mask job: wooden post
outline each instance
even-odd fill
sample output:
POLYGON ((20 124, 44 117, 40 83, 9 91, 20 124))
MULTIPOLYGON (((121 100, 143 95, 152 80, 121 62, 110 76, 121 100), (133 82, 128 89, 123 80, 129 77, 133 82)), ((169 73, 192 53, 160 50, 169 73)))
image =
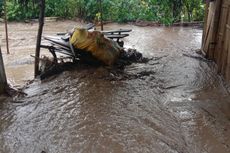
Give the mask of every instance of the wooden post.
POLYGON ((103 25, 103 11, 102 4, 102 0, 99 0, 100 8, 101 22, 101 31, 103 31, 104 30, 103 25))
POLYGON ((205 7, 205 11, 204 22, 204 26, 202 40, 202 51, 204 46, 203 45, 205 42, 204 43, 205 39, 206 34, 205 36, 207 28, 207 24, 209 9, 209 2, 206 1, 205 7))
POLYGON ((36 57, 35 60, 35 73, 34 71, 35 77, 39 75, 39 64, 40 50, 41 40, 44 23, 45 9, 45 0, 40 0, 39 3, 40 9, 39 22, 39 26, 37 38, 36 48, 35 57, 36 57))
POLYGON ((4 18, 5 26, 6 40, 7 54, 11 53, 9 51, 9 45, 8 32, 7 19, 7 13, 6 0, 4 0, 4 18))
POLYGON ((0 48, 0 94, 4 93, 5 91, 5 89, 7 85, 7 81, 5 72, 3 60, 2 56, 1 47, 0 48))
POLYGON ((207 54, 209 58, 215 60, 215 61, 217 60, 214 55, 215 55, 215 51, 217 42, 219 26, 220 17, 221 13, 222 0, 215 0, 217 1, 213 2, 215 6, 213 8, 213 17, 212 15, 213 20, 211 25, 211 29, 209 29, 213 31, 210 31, 211 35, 209 41, 208 47, 208 51, 207 54))

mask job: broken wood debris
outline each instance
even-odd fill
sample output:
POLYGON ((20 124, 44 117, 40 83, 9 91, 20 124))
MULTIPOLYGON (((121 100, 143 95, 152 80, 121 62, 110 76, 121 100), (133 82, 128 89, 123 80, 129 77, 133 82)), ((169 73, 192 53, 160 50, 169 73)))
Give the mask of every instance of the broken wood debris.
MULTIPOLYGON (((123 49, 124 42, 119 39, 127 37, 132 30, 130 29, 124 29, 105 31, 100 31, 102 32, 91 30, 90 32, 89 29, 93 29, 94 25, 90 24, 83 28, 74 28, 71 32, 67 33, 60 33, 56 36, 43 36, 43 42, 41 45, 42 48, 48 49, 53 56, 53 58, 44 57, 42 58, 35 58, 40 61, 40 77, 42 80, 50 76, 61 73, 61 72, 75 68, 91 66, 91 67, 106 66, 106 65, 113 69, 120 71, 124 70, 124 67, 133 63, 147 63, 150 59, 142 57, 142 54, 134 49, 123 49), (56 54, 64 54, 64 57, 60 58, 56 54)), ((141 75, 145 75, 145 74, 137 74, 138 76, 141 75)))
POLYGON ((176 88, 184 85, 181 84, 179 85, 175 85, 164 87, 162 87, 162 88, 167 90, 176 88))
MULTIPOLYGON (((56 63, 52 61, 53 60, 47 57, 44 57, 41 59, 40 74, 41 72, 40 79, 43 80, 51 76, 59 74, 63 72, 64 71, 68 71, 79 68, 96 67, 105 66, 104 64, 91 57, 88 58, 88 61, 82 60, 76 60, 73 62, 58 62, 56 63)), ((122 73, 125 67, 125 66, 129 65, 133 63, 145 63, 149 61, 150 60, 142 56, 143 55, 134 49, 128 49, 127 51, 123 50, 118 58, 118 59, 114 64, 114 65, 109 67, 110 70, 111 68, 111 73, 114 69, 115 73, 121 72, 122 73)), ((146 74, 137 74, 136 78, 140 76, 141 75, 150 75, 147 71, 146 74)))
POLYGON ((200 56, 196 56, 187 54, 183 54, 183 56, 189 57, 195 59, 206 62, 212 62, 212 60, 207 59, 204 57, 200 56))

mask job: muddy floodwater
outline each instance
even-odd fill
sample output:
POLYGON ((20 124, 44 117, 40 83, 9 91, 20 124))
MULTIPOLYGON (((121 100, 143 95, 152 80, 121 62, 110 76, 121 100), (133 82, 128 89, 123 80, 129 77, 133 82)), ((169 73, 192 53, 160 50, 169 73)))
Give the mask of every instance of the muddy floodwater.
MULTIPOLYGON (((59 75, 43 81, 36 80, 25 88, 26 97, 17 99, 10 99, 0 103, 0 153, 40 153, 44 151, 48 153, 166 153, 230 153, 230 96, 220 77, 216 75, 216 69, 214 63, 203 58, 197 51, 201 46, 202 30, 194 27, 140 27, 129 25, 108 24, 104 29, 132 28, 130 36, 124 39, 126 47, 135 48, 146 57, 153 58, 146 64, 133 64, 125 68, 124 73, 127 77, 118 76, 112 80, 115 74, 102 67, 97 68, 79 69, 64 72, 59 75)), ((3 27, 1 23, 2 46, 8 79, 14 84, 22 85, 27 80, 33 79, 33 59, 29 56, 34 53, 37 24, 10 23, 9 27, 10 31, 10 55, 5 55, 5 38, 2 32, 3 27)), ((45 26, 45 34, 54 34, 58 32, 64 32, 79 23, 71 21, 60 21, 58 22, 47 22, 45 26)), ((41 54, 47 54, 44 49, 41 54)))

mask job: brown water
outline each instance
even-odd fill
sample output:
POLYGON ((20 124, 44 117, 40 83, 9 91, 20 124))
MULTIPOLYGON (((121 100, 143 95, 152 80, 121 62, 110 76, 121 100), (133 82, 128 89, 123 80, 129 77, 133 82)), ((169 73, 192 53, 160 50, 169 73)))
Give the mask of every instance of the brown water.
MULTIPOLYGON (((131 77, 117 79, 108 79, 114 76, 104 68, 77 69, 69 72, 65 72, 55 77, 42 82, 37 80, 25 89, 28 96, 20 99, 8 100, 13 102, 0 103, 0 153, 39 153, 43 151, 50 153, 86 153, 90 152, 101 153, 131 153, 167 153, 230 153, 230 97, 223 86, 220 78, 216 76, 215 67, 213 63, 202 58, 194 50, 200 48, 201 42, 202 30, 193 28, 141 27, 126 25, 108 24, 105 29, 132 28, 133 32, 125 40, 126 46, 135 48, 146 56, 154 58, 148 64, 134 64, 126 68, 124 73, 131 77)), ((32 70, 31 63, 24 64, 25 59, 31 60, 27 53, 33 53, 28 44, 21 47, 22 54, 17 51, 9 56, 4 55, 8 76, 18 84, 31 77, 32 70), (22 58, 14 65, 13 56, 22 58), (15 72, 20 68, 21 72, 15 72)), ((69 25, 74 25, 74 22, 47 23, 45 33, 50 34, 67 29, 69 25)), ((11 24, 12 29, 34 29, 36 25, 11 24)))

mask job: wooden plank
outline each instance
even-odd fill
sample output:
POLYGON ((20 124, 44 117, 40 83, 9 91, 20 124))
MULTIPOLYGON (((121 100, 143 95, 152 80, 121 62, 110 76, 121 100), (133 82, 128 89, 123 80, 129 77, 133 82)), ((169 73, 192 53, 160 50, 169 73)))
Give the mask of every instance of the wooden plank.
POLYGON ((215 6, 213 12, 213 17, 212 30, 209 32, 211 32, 209 45, 208 46, 208 52, 207 54, 210 59, 214 59, 215 61, 215 49, 217 41, 217 37, 219 25, 220 17, 221 12, 222 0, 216 0, 214 4, 215 6))
POLYGON ((121 29, 117 30, 113 30, 107 31, 102 31, 103 34, 109 34, 122 33, 130 32, 133 30, 131 29, 121 29))
POLYGON ((105 37, 112 39, 118 39, 123 38, 129 36, 129 34, 114 34, 110 35, 105 35, 105 37))
POLYGON ((0 49, 0 94, 4 93, 5 89, 7 85, 7 81, 5 72, 3 59, 2 56, 1 47, 0 49))
POLYGON ((226 25, 226 27, 229 31, 230 29, 230 25, 226 25))
POLYGON ((226 27, 227 34, 226 34, 227 36, 225 41, 226 47, 226 66, 224 70, 225 71, 224 75, 225 73, 225 77, 227 81, 230 81, 230 7, 229 5, 228 14, 228 21, 226 27))
POLYGON ((209 4, 208 15, 206 23, 206 27, 203 29, 205 30, 204 32, 202 42, 203 40, 202 49, 206 54, 206 55, 209 59, 213 59, 216 60, 215 51, 216 46, 218 37, 219 19, 220 15, 221 5, 222 0, 217 0, 213 2, 210 2, 209 4))
POLYGON ((225 29, 224 35, 225 33, 223 47, 222 51, 221 60, 219 64, 220 64, 219 68, 221 69, 219 71, 225 76, 226 71, 227 57, 228 51, 228 47, 229 41, 228 43, 229 38, 229 34, 228 36, 229 30, 227 30, 227 23, 228 25, 227 21, 230 22, 230 9, 228 8, 226 12, 226 17, 225 21, 226 21, 223 28, 225 29))
POLYGON ((207 22, 206 27, 204 33, 205 33, 204 35, 202 48, 203 52, 205 52, 207 56, 208 52, 210 35, 211 32, 210 31, 212 23, 213 17, 214 3, 210 3, 209 6, 208 11, 207 22))
MULTIPOLYGON (((230 43, 228 43, 228 48, 227 53, 228 51, 227 55, 228 53, 227 60, 226 73, 226 77, 225 75, 226 80, 230 83, 230 43)), ((228 36, 229 34, 228 40, 225 40, 229 42, 230 42, 230 28, 228 31, 228 36)))
POLYGON ((224 77, 224 78, 230 82, 230 30, 230 1, 228 0, 217 0, 212 2, 211 1, 209 8, 207 17, 206 22, 206 26, 204 29, 202 48, 206 53, 206 55, 210 58, 215 60, 218 66, 218 72, 220 72, 224 77))
POLYGON ((221 71, 220 71, 223 76, 226 77, 226 73, 227 69, 226 71, 228 60, 227 55, 228 57, 228 51, 229 43, 226 41, 230 40, 230 31, 228 30, 227 29, 226 34, 225 40, 224 44, 222 57, 221 66, 221 71))
POLYGON ((224 0, 223 5, 228 6, 230 5, 230 1, 228 0, 224 0))
POLYGON ((223 49, 226 32, 226 28, 225 28, 227 20, 228 15, 227 12, 228 11, 227 8, 222 6, 221 15, 219 25, 219 36, 217 42, 216 55, 215 53, 216 58, 216 62, 218 66, 218 70, 219 74, 221 72, 223 53, 223 49))
MULTIPOLYGON (((207 30, 207 26, 209 11, 209 4, 207 1, 205 7, 205 12, 204 23, 204 27, 202 39, 202 45, 203 43, 204 45, 205 35, 207 30)), ((203 45, 202 46, 202 51, 203 49, 203 45)))
POLYGON ((222 48, 223 44, 222 45, 223 41, 224 34, 225 30, 224 32, 225 29, 223 28, 224 24, 223 26, 223 20, 225 9, 224 10, 222 6, 222 8, 220 18, 219 27, 218 34, 217 45, 215 55, 216 61, 218 64, 220 56, 222 52, 222 48))

